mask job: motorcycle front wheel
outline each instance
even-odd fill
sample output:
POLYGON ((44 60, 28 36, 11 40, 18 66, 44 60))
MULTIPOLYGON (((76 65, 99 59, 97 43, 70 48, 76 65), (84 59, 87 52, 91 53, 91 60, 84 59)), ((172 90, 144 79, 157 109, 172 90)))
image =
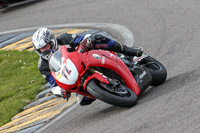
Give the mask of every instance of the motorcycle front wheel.
POLYGON ((121 84, 117 87, 113 88, 113 87, 107 84, 101 82, 95 79, 91 79, 87 85, 87 87, 86 88, 89 93, 96 98, 102 101, 115 106, 124 107, 130 107, 134 106, 137 102, 137 97, 135 93, 129 88, 126 86, 122 84, 121 84))

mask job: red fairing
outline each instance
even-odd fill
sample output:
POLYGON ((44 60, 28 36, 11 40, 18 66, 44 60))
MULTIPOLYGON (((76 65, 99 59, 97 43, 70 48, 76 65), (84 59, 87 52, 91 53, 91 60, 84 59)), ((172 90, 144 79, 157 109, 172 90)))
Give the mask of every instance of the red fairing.
MULTIPOLYGON (((76 52, 70 52, 70 53, 68 52, 66 47, 64 46, 62 46, 61 49, 61 57, 64 57, 64 62, 66 63, 65 61, 69 58, 73 62, 75 66, 78 71, 79 74, 83 72, 84 70, 84 65, 82 63, 83 61, 81 60, 85 58, 81 58, 84 56, 76 52)), ((81 78, 79 75, 78 79, 75 84, 71 85, 62 83, 58 81, 54 72, 51 72, 52 75, 56 81, 58 85, 62 88, 66 90, 70 90, 70 91, 74 92, 78 91, 75 89, 79 89, 76 87, 80 84, 80 80, 81 78), (72 89, 74 90, 71 90, 72 89)))
POLYGON ((137 96, 140 92, 140 90, 137 83, 136 82, 133 76, 127 67, 117 56, 112 53, 108 51, 102 50, 93 50, 88 52, 87 59, 85 62, 86 66, 89 67, 93 66, 104 67, 110 69, 114 71, 123 78, 123 79, 128 87, 134 91, 137 96), (96 59, 99 58, 98 56, 98 54, 100 57, 100 59, 96 59), (96 58, 94 57, 95 55, 96 57, 96 58))
MULTIPOLYGON (((123 79, 128 87, 134 91, 137 96, 140 92, 140 90, 133 76, 127 67, 116 55, 111 52, 103 50, 93 50, 83 53, 79 53, 75 51, 73 52, 68 53, 67 50, 68 49, 64 46, 62 46, 61 49, 61 56, 65 58, 63 59, 66 60, 69 58, 72 61, 76 68, 78 72, 78 78, 74 84, 70 84, 72 85, 62 83, 57 80, 55 73, 52 73, 52 75, 56 81, 59 86, 64 89, 68 90, 72 92, 77 92, 83 95, 92 97, 90 94, 82 92, 83 91, 77 91, 80 89, 81 79, 82 77, 89 68, 92 67, 96 66, 97 67, 102 67, 110 69, 114 71, 123 78, 123 79)), ((85 87, 88 81, 93 78, 99 78, 97 79, 101 81, 105 80, 104 84, 105 83, 108 83, 103 76, 97 74, 95 75, 96 74, 89 76, 86 80, 84 86, 85 87)))
MULTIPOLYGON (((72 85, 67 85, 60 82, 55 78, 56 76, 54 72, 51 72, 52 75, 56 81, 56 82, 60 88, 61 87, 63 89, 70 91, 72 90, 70 89, 76 88, 77 85, 76 84, 72 85)), ((73 91, 71 92, 75 92, 77 91, 73 91)))
POLYGON ((75 65, 79 73, 83 72, 84 68, 83 63, 82 65, 83 59, 87 58, 85 56, 85 54, 81 54, 76 52, 68 52, 66 47, 64 46, 62 46, 61 49, 61 54, 62 52, 61 57, 64 57, 66 60, 68 58, 72 60, 72 61, 75 65))
POLYGON ((89 76, 86 80, 84 84, 84 88, 86 88, 87 83, 92 79, 96 79, 104 83, 109 84, 109 82, 107 78, 105 77, 104 77, 98 73, 94 73, 93 75, 89 76))

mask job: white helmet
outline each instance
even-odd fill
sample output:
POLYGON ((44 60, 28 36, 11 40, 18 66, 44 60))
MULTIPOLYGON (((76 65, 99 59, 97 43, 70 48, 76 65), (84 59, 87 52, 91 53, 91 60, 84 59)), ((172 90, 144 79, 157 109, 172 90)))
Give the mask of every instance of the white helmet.
POLYGON ((33 46, 37 53, 45 59, 48 60, 52 51, 48 51, 42 52, 39 50, 44 47, 48 44, 52 45, 51 46, 51 50, 56 51, 58 46, 57 45, 57 41, 54 35, 49 29, 45 28, 39 28, 33 35, 32 40, 33 46))

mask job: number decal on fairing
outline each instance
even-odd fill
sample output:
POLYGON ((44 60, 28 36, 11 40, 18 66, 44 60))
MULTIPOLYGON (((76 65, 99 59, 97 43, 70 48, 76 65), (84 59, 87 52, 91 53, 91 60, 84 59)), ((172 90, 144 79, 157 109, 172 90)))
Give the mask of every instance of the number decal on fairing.
POLYGON ((64 68, 62 72, 62 75, 68 80, 69 80, 68 77, 69 75, 70 77, 71 70, 69 70, 65 65, 64 68))

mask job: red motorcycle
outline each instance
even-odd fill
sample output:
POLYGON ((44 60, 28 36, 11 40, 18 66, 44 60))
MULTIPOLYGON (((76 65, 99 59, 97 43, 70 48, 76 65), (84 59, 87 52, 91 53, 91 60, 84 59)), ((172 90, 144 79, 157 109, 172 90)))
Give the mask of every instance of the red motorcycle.
POLYGON ((109 51, 103 50, 89 50, 87 39, 73 52, 68 52, 67 47, 63 46, 52 55, 49 62, 51 73, 54 78, 59 86, 64 89, 70 92, 74 92, 90 98, 97 99, 116 106, 125 107, 132 107, 137 103, 137 99, 138 95, 142 93, 147 87, 152 86, 156 86, 161 84, 166 81, 167 73, 166 68, 157 60, 145 54, 140 57, 131 57, 109 51))

